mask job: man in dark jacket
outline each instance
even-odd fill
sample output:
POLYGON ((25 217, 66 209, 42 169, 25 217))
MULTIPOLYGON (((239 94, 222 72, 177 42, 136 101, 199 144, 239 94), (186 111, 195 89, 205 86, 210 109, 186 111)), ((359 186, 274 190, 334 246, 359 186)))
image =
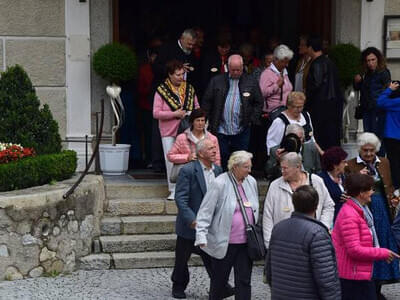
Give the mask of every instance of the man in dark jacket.
POLYGON ((220 148, 222 168, 226 169, 227 160, 232 152, 240 150, 248 150, 251 124, 258 124, 263 106, 263 98, 258 83, 253 76, 243 73, 243 58, 239 55, 231 55, 228 59, 228 73, 216 75, 211 79, 202 99, 202 108, 206 111, 209 121, 209 125, 208 130, 219 137, 218 138, 220 148))
POLYGON ((293 194, 293 204, 295 211, 290 218, 282 221, 275 226, 272 232, 267 259, 267 280, 271 287, 271 299, 289 300, 296 299, 305 299, 309 300, 318 299, 325 300, 330 299, 334 300, 341 299, 340 281, 339 281, 334 250, 328 230, 323 224, 315 219, 315 214, 318 204, 318 194, 314 188, 310 186, 300 186, 293 194))
MULTIPOLYGON (((195 236, 196 216, 208 187, 213 181, 222 171, 220 167, 214 164, 216 157, 216 147, 214 143, 208 139, 203 139, 197 143, 196 149, 198 160, 189 163, 182 167, 179 173, 176 185, 175 194, 175 199, 178 209, 178 214, 176 220, 176 231, 177 237, 175 253, 175 266, 171 278, 173 283, 172 294, 174 298, 182 299, 186 298, 185 291, 189 281, 188 261, 192 253, 199 254, 209 275, 211 274, 211 260, 210 256, 198 248, 194 246, 195 236)), ((233 288, 227 284, 224 296, 229 296, 233 295, 233 288)))
POLYGON ((312 59, 306 82, 306 93, 307 99, 305 109, 310 113, 314 130, 314 136, 316 141, 324 151, 333 146, 340 146, 344 97, 340 88, 337 69, 333 62, 322 52, 322 39, 315 37, 310 37, 307 41, 308 52, 312 59))

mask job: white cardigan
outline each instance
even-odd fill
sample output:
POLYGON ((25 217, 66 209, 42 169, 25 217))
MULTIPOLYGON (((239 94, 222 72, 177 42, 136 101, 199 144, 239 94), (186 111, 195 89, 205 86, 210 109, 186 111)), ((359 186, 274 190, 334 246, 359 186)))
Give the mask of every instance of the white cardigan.
MULTIPOLYGON (((227 251, 231 229, 233 215, 237 204, 236 193, 226 171, 217 177, 209 189, 204 197, 199 210, 197 214, 196 237, 195 245, 206 244, 207 246, 202 249, 211 256, 218 259, 224 258, 227 251)), ((248 175, 244 180, 242 184, 246 197, 250 201, 254 216, 255 222, 258 222, 259 210, 258 190, 256 181, 252 176, 248 175)))
MULTIPOLYGON (((268 250, 272 230, 274 225, 283 220, 289 218, 294 210, 292 199, 292 191, 289 183, 284 180, 283 177, 279 177, 270 184, 266 197, 264 205, 263 220, 263 233, 265 246, 268 250)), ((312 185, 318 193, 319 197, 319 201, 316 213, 316 219, 320 221, 329 229, 333 227, 334 207, 335 205, 321 177, 320 177, 312 173, 312 185)), ((307 172, 307 184, 309 184, 309 176, 307 172)))

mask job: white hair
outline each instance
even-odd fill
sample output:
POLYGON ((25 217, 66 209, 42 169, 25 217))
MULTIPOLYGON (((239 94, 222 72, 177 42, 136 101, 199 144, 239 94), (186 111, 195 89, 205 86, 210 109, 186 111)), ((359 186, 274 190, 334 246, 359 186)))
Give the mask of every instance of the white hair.
POLYGON ((304 136, 304 128, 301 126, 297 124, 290 124, 286 127, 285 134, 286 135, 287 135, 291 133, 295 134, 300 133, 304 136))
POLYGON ((243 60, 242 56, 237 54, 232 54, 234 55, 229 56, 228 61, 228 65, 230 65, 233 58, 234 59, 235 57, 238 58, 242 66, 243 64, 243 60))
POLYGON ((287 46, 283 44, 281 44, 275 48, 273 53, 274 57, 278 60, 282 60, 286 58, 290 60, 293 58, 293 51, 287 46))
POLYGON ((290 152, 285 154, 281 157, 281 163, 285 161, 286 162, 287 162, 289 166, 294 167, 301 167, 302 165, 302 158, 301 154, 294 152, 290 152))
POLYGON ((357 140, 358 149, 360 150, 361 148, 367 144, 370 144, 374 146, 375 147, 375 151, 377 152, 380 150, 381 144, 381 143, 378 137, 373 133, 367 132, 363 132, 365 133, 360 134, 357 140))
POLYGON ((196 153, 197 155, 206 147, 208 142, 213 142, 208 138, 204 138, 200 140, 199 140, 196 145, 196 153))
POLYGON ((197 37, 197 35, 195 31, 196 30, 194 30, 191 28, 187 29, 185 29, 182 34, 181 36, 184 37, 189 37, 189 36, 194 39, 198 38, 197 37))
POLYGON ((242 150, 240 151, 236 151, 232 153, 228 161, 228 165, 227 167, 230 172, 234 166, 243 164, 249 160, 251 160, 253 156, 253 154, 249 152, 242 150))

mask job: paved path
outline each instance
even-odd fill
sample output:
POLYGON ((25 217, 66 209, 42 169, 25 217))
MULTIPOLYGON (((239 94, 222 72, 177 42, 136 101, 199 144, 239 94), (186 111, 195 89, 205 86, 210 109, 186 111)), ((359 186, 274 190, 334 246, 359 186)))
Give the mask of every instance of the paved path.
MULTIPOLYGON (((171 286, 170 280, 171 268, 160 268, 158 269, 115 270, 95 271, 79 271, 69 275, 52 278, 40 278, 14 281, 12 282, 0 282, 0 299, 5 300, 16 299, 20 300, 31 299, 39 300, 50 299, 66 299, 70 300, 79 299, 104 299, 108 300, 121 299, 160 300, 170 300, 171 286)), ((209 282, 206 273, 202 267, 195 267, 190 269, 191 275, 191 281, 186 291, 188 299, 200 299, 204 300, 208 299, 207 294, 209 282)), ((252 281, 253 291, 253 295, 252 299, 270 299, 268 286, 262 283, 262 267, 254 267, 252 281)), ((384 287, 384 292, 388 300, 396 300, 400 299, 400 284, 397 284, 384 287)))

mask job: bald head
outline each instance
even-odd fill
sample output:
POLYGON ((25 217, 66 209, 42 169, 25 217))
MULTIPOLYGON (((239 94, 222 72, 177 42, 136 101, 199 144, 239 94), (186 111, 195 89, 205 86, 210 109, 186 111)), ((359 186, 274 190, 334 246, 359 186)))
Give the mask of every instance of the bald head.
POLYGON ((230 77, 234 78, 235 79, 239 79, 243 72, 243 59, 240 55, 234 54, 235 55, 231 55, 228 59, 228 68, 230 77))

